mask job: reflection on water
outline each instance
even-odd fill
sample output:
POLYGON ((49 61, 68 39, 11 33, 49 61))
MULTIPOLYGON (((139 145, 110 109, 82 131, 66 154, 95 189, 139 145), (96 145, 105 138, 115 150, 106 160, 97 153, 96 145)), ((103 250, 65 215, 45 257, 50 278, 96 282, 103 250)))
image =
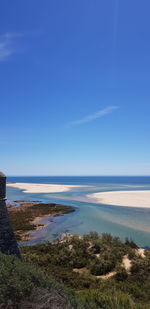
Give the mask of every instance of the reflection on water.
MULTIPOLYGON (((87 199, 86 195, 94 192, 98 192, 122 190, 150 190, 150 179, 143 180, 136 177, 136 181, 134 178, 129 184, 126 179, 118 184, 113 179, 112 183, 103 183, 94 178, 93 182, 89 179, 84 182, 76 178, 73 183, 73 178, 66 184, 75 184, 86 185, 86 187, 79 188, 74 190, 62 193, 44 194, 30 194, 24 193, 20 190, 13 188, 7 188, 7 197, 11 200, 37 200, 45 202, 55 202, 75 206, 77 210, 73 213, 63 216, 54 218, 54 222, 50 224, 42 230, 33 232, 33 234, 36 238, 35 241, 31 240, 29 244, 51 240, 63 233, 70 233, 80 235, 92 231, 96 231, 100 233, 106 232, 122 238, 128 237, 133 239, 139 246, 146 246, 150 247, 150 227, 149 223, 150 219, 150 209, 145 209, 104 205, 94 204, 91 199, 87 199)), ((46 183, 46 177, 49 184, 48 179, 46 176, 42 182, 41 178, 32 180, 32 182, 42 183, 46 183)), ((57 183, 54 179, 52 183, 57 183)), ((63 183, 67 180, 63 180, 63 183)), ((59 183, 61 183, 59 178, 59 183)), ((18 180, 22 182, 24 181, 18 180)))

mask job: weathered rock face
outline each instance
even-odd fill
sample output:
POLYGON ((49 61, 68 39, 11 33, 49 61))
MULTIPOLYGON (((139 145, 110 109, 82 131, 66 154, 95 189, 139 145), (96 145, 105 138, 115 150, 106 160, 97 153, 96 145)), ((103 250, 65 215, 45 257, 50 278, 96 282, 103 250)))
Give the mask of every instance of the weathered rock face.
POLYGON ((20 259, 20 252, 17 243, 11 224, 7 210, 6 205, 6 201, 5 203, 6 197, 6 176, 2 173, 0 171, 0 252, 7 254, 12 254, 18 256, 20 259))

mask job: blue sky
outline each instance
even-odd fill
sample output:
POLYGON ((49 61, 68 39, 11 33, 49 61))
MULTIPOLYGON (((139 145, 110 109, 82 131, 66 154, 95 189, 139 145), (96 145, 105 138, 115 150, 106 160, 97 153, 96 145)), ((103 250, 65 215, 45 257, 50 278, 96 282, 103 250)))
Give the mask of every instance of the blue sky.
POLYGON ((93 1, 81 0, 72 1, 68 0, 38 0, 26 1, 15 0, 11 1, 1 0, 0 7, 0 110, 1 114, 0 127, 0 169, 9 175, 150 175, 150 53, 150 4, 149 0, 128 0, 124 1, 118 0, 93 1))

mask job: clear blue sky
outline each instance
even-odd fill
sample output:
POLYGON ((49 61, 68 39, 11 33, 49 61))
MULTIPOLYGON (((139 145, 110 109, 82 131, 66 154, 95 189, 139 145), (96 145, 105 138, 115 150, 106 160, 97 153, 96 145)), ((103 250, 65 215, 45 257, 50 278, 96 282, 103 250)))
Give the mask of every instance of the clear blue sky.
POLYGON ((11 0, 1 0, 0 7, 0 169, 8 175, 144 175, 150 175, 150 17, 150 0, 104 0, 78 0, 74 1, 66 0, 35 0, 29 1, 11 0))

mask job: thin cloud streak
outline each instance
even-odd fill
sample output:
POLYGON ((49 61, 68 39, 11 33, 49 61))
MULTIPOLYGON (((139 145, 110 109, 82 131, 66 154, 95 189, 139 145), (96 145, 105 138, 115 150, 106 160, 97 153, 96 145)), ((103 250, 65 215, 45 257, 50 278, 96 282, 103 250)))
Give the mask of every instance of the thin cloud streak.
POLYGON ((17 40, 23 37, 29 36, 27 37, 37 36, 41 35, 43 32, 40 30, 28 30, 30 31, 14 32, 8 32, 1 34, 0 35, 0 62, 8 60, 10 57, 19 51, 19 49, 17 46, 17 40))
POLYGON ((97 112, 93 114, 91 114, 79 120, 74 121, 69 123, 69 127, 72 126, 76 126, 91 122, 95 120, 104 116, 105 116, 113 111, 118 109, 120 107, 116 106, 109 106, 105 108, 100 110, 97 112))
POLYGON ((15 43, 14 45, 15 39, 16 39, 23 36, 23 34, 21 33, 14 33, 9 32, 5 33, 1 35, 0 36, 0 61, 6 61, 10 56, 16 52, 15 43))

